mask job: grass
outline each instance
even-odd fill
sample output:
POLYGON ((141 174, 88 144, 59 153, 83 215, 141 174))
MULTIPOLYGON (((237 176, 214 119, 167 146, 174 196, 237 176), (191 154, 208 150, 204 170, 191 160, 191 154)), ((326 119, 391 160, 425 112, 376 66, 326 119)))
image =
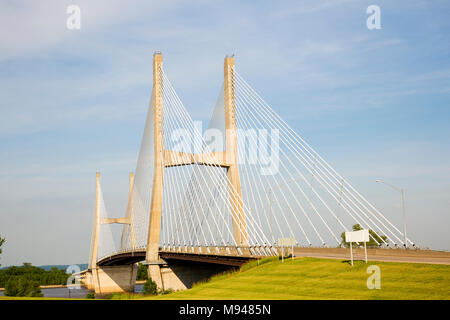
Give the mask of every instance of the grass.
MULTIPOLYGON (((225 273, 214 277, 208 281, 195 284, 192 289, 156 296, 144 296, 137 294, 120 293, 111 295, 109 299, 221 299, 225 300, 250 299, 355 299, 414 299, 423 300, 427 299, 450 300, 450 265, 383 262, 370 261, 367 265, 362 261, 355 261, 354 267, 350 266, 348 262, 334 259, 300 258, 293 260, 286 259, 283 263, 277 258, 269 258, 259 261, 255 261, 245 265, 238 271, 225 273), (368 290, 367 285, 367 279, 371 274, 366 273, 369 265, 377 265, 381 271, 381 289, 368 290)), ((61 300, 61 298, 42 298, 4 297, 0 296, 0 300, 18 299, 61 300)))
POLYGON ((288 299, 432 299, 450 299, 450 266, 442 265, 407 263, 379 262, 370 261, 367 265, 362 261, 356 261, 352 268, 347 261, 313 258, 298 258, 294 260, 285 260, 283 263, 277 259, 269 259, 245 265, 241 270, 216 276, 209 281, 196 284, 191 289, 160 296, 148 296, 143 299, 288 299), (381 272, 381 288, 369 290, 367 286, 367 280, 370 275, 366 272, 369 265, 378 265, 381 272))
POLYGON ((106 299, 113 300, 127 300, 140 299, 144 296, 142 294, 132 293, 112 293, 107 296, 106 299))

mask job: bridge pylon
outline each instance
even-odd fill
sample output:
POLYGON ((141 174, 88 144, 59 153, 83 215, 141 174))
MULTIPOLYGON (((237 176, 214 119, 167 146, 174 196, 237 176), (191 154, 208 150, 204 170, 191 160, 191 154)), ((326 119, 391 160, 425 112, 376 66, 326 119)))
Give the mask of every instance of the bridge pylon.
MULTIPOLYGON (((96 188, 95 209, 91 251, 90 253, 88 271, 85 279, 87 288, 101 294, 125 291, 133 291, 136 277, 137 268, 136 264, 124 266, 101 266, 97 265, 100 230, 100 226, 106 224, 123 224, 128 225, 130 229, 131 239, 133 246, 135 246, 133 217, 131 212, 126 217, 118 218, 106 218, 102 216, 100 210, 103 199, 102 196, 100 182, 100 173, 96 172, 96 188)), ((130 173, 130 188, 129 192, 131 195, 134 176, 134 174, 130 173)))
POLYGON ((94 221, 92 238, 91 250, 89 260, 89 268, 94 269, 96 268, 97 261, 98 257, 98 251, 99 231, 99 227, 100 227, 99 223, 100 217, 99 218, 100 196, 100 172, 96 172, 96 195, 95 200, 94 221))
POLYGON ((148 266, 148 274, 156 283, 159 288, 163 288, 163 286, 160 269, 159 252, 159 245, 161 221, 163 197, 163 175, 164 171, 163 156, 164 149, 163 128, 163 107, 162 76, 161 71, 163 59, 161 53, 155 52, 153 59, 153 88, 152 92, 153 112, 153 117, 154 157, 154 170, 152 194, 146 251, 146 263, 148 266))
POLYGON ((154 155, 154 170, 152 196, 151 201, 146 252, 146 260, 149 276, 157 283, 158 287, 163 288, 163 281, 161 275, 161 267, 164 263, 159 258, 159 248, 163 195, 164 168, 168 167, 195 164, 221 167, 226 169, 230 205, 233 224, 233 237, 237 246, 248 246, 248 237, 239 174, 237 150, 236 113, 236 102, 234 86, 234 56, 224 58, 224 94, 225 138, 226 144, 224 152, 214 152, 207 154, 190 154, 165 149, 164 142, 164 104, 162 82, 162 70, 163 58, 161 52, 155 52, 153 59, 153 88, 152 92, 154 155))
POLYGON ((231 205, 231 209, 233 217, 233 236, 236 243, 241 246, 248 246, 248 236, 245 216, 243 208, 242 194, 239 173, 237 151, 236 111, 236 100, 234 86, 234 55, 231 57, 226 57, 224 61, 224 93, 225 115, 225 125, 226 135, 225 139, 226 143, 227 175, 229 186, 228 188, 231 205))

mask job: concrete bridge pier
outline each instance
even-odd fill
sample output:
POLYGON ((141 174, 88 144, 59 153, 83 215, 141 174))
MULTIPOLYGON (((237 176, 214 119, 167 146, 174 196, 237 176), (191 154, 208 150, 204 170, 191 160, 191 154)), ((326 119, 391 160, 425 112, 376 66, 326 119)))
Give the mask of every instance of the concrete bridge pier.
MULTIPOLYGON (((156 283, 158 290, 164 290, 171 289, 175 291, 180 290, 184 290, 188 288, 188 285, 183 282, 165 261, 161 260, 155 262, 148 262, 147 264, 148 276, 156 283)), ((180 275, 182 278, 184 277, 180 275)))
POLYGON ((175 291, 188 289, 192 287, 193 284, 200 281, 204 281, 215 275, 222 273, 231 269, 237 268, 236 266, 224 265, 209 263, 202 263, 190 261, 161 260, 157 263, 148 264, 148 275, 157 285, 158 289, 163 290, 171 289, 175 291))
POLYGON ((157 262, 147 262, 147 269, 148 277, 152 279, 156 284, 158 289, 164 289, 164 284, 162 276, 161 267, 163 264, 162 260, 157 262))
POLYGON ((87 272, 85 279, 85 285, 90 290, 94 290, 96 294, 106 294, 118 292, 133 292, 135 287, 137 271, 137 264, 131 264, 133 265, 109 266, 98 266, 87 272))

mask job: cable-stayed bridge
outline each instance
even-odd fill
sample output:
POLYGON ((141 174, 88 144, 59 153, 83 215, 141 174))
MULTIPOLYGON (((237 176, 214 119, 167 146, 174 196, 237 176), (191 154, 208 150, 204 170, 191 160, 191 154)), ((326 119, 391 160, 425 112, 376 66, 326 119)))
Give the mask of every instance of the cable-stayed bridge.
POLYGON ((112 218, 108 216, 102 193, 99 172, 96 181, 96 201, 88 272, 85 280, 88 286, 99 292, 130 290, 134 285, 136 274, 136 262, 145 261, 149 275, 162 288, 187 288, 195 281, 231 266, 239 266, 251 259, 280 254, 280 244, 287 241, 301 247, 336 247, 342 244, 341 232, 351 231, 354 224, 373 231, 369 237, 381 247, 415 246, 407 237, 338 173, 267 104, 236 70, 233 57, 226 57, 224 63, 224 81, 207 130, 203 132, 189 115, 164 70, 161 53, 155 53, 153 59, 153 88, 135 174, 130 174, 129 196, 125 215, 121 218, 112 218), (122 224, 121 239, 114 239, 110 224, 122 224))

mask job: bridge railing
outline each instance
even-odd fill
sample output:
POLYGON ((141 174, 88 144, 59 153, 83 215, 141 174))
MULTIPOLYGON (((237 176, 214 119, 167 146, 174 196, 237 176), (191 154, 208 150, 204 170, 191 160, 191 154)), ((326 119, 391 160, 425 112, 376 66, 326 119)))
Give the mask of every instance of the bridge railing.
POLYGON ((179 253, 202 254, 216 255, 239 256, 269 256, 278 255, 279 253, 276 247, 270 246, 222 246, 218 245, 204 246, 191 246, 187 245, 183 246, 171 246, 170 245, 166 246, 160 247, 160 251, 169 252, 179 253))
MULTIPOLYGON (((159 251, 164 252, 191 254, 217 255, 232 256, 253 256, 257 257, 266 256, 275 256, 280 255, 282 251, 280 247, 267 245, 265 246, 204 246, 181 245, 168 245, 159 247, 159 251)), ((142 252, 146 250, 146 246, 139 246, 139 247, 127 249, 119 250, 113 253, 100 257, 98 261, 113 257, 117 255, 129 253, 142 252)))

